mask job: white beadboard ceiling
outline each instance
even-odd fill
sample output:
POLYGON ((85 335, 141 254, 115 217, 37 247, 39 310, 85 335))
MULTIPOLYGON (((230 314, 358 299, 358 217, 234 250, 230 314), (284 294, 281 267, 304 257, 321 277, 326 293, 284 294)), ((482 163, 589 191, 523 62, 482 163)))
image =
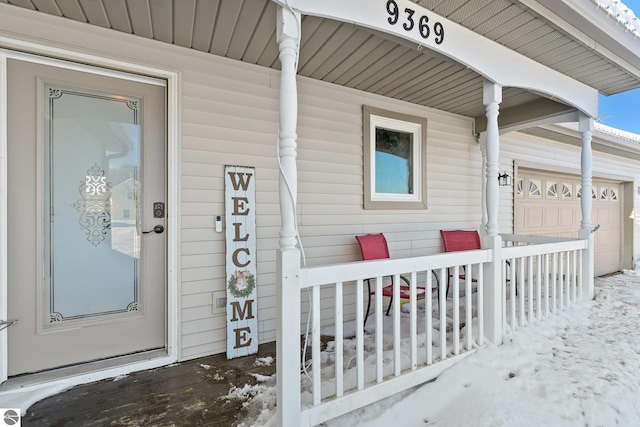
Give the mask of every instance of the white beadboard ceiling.
MULTIPOLYGON (((482 101, 482 78, 472 70, 428 50, 417 50, 398 43, 391 38, 354 25, 305 15, 302 22, 303 40, 299 64, 299 74, 321 80, 471 117, 484 116, 482 101)), ((278 49, 275 39, 276 6, 271 0, 0 0, 15 6, 165 42, 272 68, 279 68, 278 49)), ((555 25, 539 14, 520 4, 531 2, 519 0, 412 0, 419 4, 486 37, 607 94, 629 90, 640 86, 638 78, 555 25)), ((540 99, 539 95, 522 89, 504 88, 502 108, 508 108, 540 99)))

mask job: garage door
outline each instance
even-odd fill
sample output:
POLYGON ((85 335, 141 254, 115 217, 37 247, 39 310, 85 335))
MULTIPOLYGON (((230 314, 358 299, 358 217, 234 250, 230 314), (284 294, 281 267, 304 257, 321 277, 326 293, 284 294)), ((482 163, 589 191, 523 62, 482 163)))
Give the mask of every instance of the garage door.
MULTIPOLYGON (((566 175, 523 169, 519 169, 515 187, 515 234, 566 237, 577 237, 582 217, 580 204, 581 194, 581 180, 579 176, 566 175)), ((596 276, 622 270, 621 243, 621 184, 616 182, 594 179, 591 197, 593 198, 592 224, 600 224, 600 228, 595 234, 595 272, 596 276)))

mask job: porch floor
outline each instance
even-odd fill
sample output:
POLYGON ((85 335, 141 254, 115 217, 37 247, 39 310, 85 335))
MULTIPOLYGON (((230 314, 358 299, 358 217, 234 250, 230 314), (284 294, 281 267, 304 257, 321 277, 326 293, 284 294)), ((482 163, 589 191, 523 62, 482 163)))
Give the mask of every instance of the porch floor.
POLYGON ((260 345, 258 354, 227 361, 225 354, 210 356, 151 370, 133 373, 120 379, 110 379, 78 386, 33 404, 22 419, 22 426, 217 426, 237 426, 247 415, 242 399, 224 399, 233 387, 242 388, 244 384, 256 384, 255 374, 269 376, 275 373, 275 343, 260 345), (258 358, 274 358, 272 363, 256 363, 258 358))

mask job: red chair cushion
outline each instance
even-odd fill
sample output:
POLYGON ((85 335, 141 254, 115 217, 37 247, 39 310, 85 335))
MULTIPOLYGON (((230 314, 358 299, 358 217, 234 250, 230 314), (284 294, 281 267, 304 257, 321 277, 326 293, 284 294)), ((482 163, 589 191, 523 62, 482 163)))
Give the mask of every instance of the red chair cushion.
POLYGON ((481 249, 480 237, 477 231, 459 230, 441 230, 441 235, 443 240, 445 252, 449 252, 471 250, 481 249))
POLYGON ((355 236, 360 246, 363 260, 373 260, 390 258, 386 239, 382 233, 375 234, 371 234, 359 236, 355 236))

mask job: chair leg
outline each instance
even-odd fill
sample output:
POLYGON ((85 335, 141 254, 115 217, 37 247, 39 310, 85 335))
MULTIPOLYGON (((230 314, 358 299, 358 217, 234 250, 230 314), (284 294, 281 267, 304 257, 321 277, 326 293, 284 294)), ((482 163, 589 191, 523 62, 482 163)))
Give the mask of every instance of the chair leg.
MULTIPOLYGON (((386 312, 386 316, 389 316, 390 309, 393 301, 393 297, 390 297, 390 299, 388 307, 386 312)), ((390 276, 391 280, 391 285, 393 288, 394 281, 393 276, 390 276)))
MULTIPOLYGON (((436 281, 437 294, 438 302, 438 307, 440 303, 440 294, 441 292, 439 280, 438 276, 434 270, 431 271, 436 281)), ((431 291, 429 295, 432 295, 432 290, 429 291, 431 291)), ((425 298, 427 297, 425 294, 425 298)))
POLYGON ((363 329, 366 325, 370 310, 371 297, 370 280, 371 279, 365 279, 367 283, 368 291, 368 303, 366 313, 363 324, 363 329))

